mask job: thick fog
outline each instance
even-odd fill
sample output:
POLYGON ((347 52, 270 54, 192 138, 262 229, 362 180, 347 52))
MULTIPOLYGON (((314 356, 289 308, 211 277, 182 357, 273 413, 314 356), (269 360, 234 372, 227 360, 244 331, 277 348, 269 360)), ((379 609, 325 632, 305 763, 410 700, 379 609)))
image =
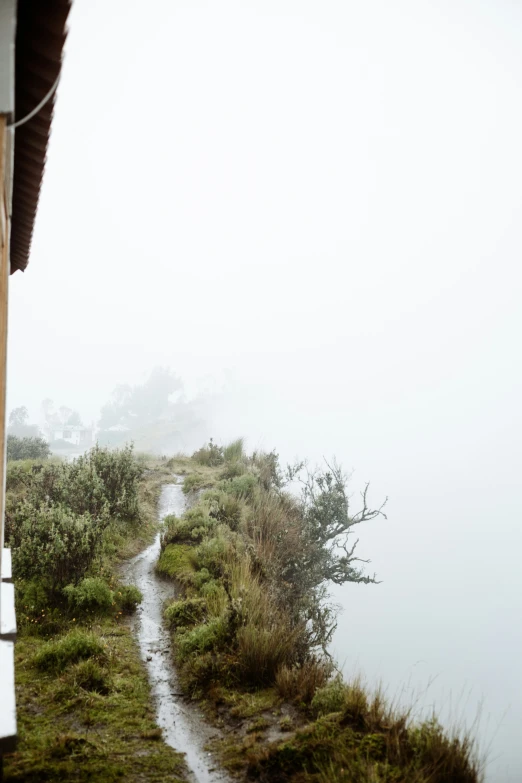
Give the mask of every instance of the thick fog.
POLYGON ((334 454, 353 475, 354 508, 361 485, 369 479, 375 504, 388 496, 387 516, 360 530, 359 550, 382 584, 346 586, 334 596, 343 606, 333 651, 348 675, 357 671, 427 710, 433 703, 446 721, 472 722, 481 708, 480 740, 489 751, 488 782, 522 780, 522 689, 521 464, 520 261, 522 245, 522 6, 509 0, 320 0, 179 1, 75 0, 30 265, 11 280, 9 405, 26 405, 35 420, 44 397, 79 410, 84 420, 95 420, 117 383, 142 384, 155 366, 168 366, 183 379, 186 399, 205 398, 201 436, 222 439, 243 434, 251 447, 277 448, 283 460, 307 456, 313 464, 334 454))

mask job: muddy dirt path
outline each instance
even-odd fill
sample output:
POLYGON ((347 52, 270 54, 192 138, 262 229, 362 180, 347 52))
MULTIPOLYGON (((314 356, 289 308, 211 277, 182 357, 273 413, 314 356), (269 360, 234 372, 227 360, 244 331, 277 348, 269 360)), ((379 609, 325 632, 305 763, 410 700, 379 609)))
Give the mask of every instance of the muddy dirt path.
MULTIPOLYGON (((143 594, 143 601, 133 621, 133 629, 138 638, 141 655, 147 666, 156 712, 156 721, 163 731, 163 737, 167 744, 185 755, 190 780, 194 783, 228 783, 232 780, 226 773, 217 768, 217 763, 205 749, 206 743, 218 734, 217 730, 207 725, 197 706, 183 699, 173 664, 170 635, 163 621, 163 608, 165 600, 176 596, 176 588, 174 584, 157 576, 154 567, 160 552, 160 533, 158 533, 152 545, 124 565, 122 571, 123 580, 129 584, 135 584, 143 594)), ((159 516, 161 521, 169 514, 180 515, 186 507, 181 484, 167 484, 162 490, 159 505, 159 516)))

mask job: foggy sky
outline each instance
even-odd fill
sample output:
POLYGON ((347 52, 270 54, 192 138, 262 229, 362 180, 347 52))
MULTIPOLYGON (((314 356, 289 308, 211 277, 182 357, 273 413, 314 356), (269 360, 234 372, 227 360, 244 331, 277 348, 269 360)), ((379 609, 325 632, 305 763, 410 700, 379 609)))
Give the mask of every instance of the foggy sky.
POLYGON ((333 649, 348 674, 358 668, 396 693, 407 683, 421 690, 435 677, 425 701, 447 711, 451 700, 470 721, 482 699, 486 738, 493 744, 488 779, 499 783, 522 778, 518 728, 522 723, 520 527, 521 362, 519 358, 522 198, 522 7, 508 0, 367 0, 200 2, 75 0, 29 269, 11 278, 9 403, 37 410, 44 396, 79 409, 85 419, 95 418, 117 382, 141 383, 156 364, 172 366, 191 390, 226 384, 225 400, 209 412, 209 436, 224 438, 244 434, 250 446, 276 447, 284 459, 306 455, 314 462, 334 454, 353 473, 354 492, 370 479, 376 503, 389 494, 388 518, 361 530, 360 553, 384 582, 377 586, 347 586, 335 594, 344 607, 333 649))

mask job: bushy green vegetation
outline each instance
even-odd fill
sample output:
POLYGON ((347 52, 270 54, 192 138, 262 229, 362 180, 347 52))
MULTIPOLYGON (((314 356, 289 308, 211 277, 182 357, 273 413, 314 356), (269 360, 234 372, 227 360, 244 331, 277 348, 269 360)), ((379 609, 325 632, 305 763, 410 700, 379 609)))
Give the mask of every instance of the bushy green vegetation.
POLYGON ((242 461, 245 456, 244 451, 244 438, 239 438, 224 446, 218 446, 211 437, 208 445, 202 447, 192 455, 192 460, 197 463, 209 467, 215 467, 227 463, 232 463, 236 464, 242 461))
POLYGON ((142 595, 139 589, 133 585, 117 585, 113 591, 106 580, 100 577, 86 577, 76 585, 68 584, 63 591, 75 616, 107 614, 128 614, 134 612, 142 600, 142 595))
POLYGON ((37 578, 45 581, 51 590, 55 591, 71 582, 75 583, 90 569, 101 548, 104 523, 87 513, 81 515, 75 514, 63 505, 44 505, 39 508, 24 500, 18 507, 10 526, 9 542, 12 548, 14 572, 17 578, 29 580, 37 578))
POLYGON ((136 604, 137 596, 122 588, 115 594, 109 562, 118 544, 127 538, 137 535, 143 520, 139 504, 139 480, 144 469, 135 461, 131 447, 112 452, 97 447, 70 463, 51 461, 41 462, 9 462, 7 471, 6 540, 12 551, 21 622, 28 619, 41 625, 41 614, 46 615, 48 621, 56 608, 54 623, 61 612, 65 620, 69 611, 77 614, 110 611, 119 604, 127 611, 136 604))
POLYGON ((60 638, 46 643, 34 658, 34 664, 40 670, 60 672, 64 670, 69 664, 94 657, 101 659, 104 654, 104 647, 98 638, 92 634, 76 630, 60 638))
POLYGON ((392 709, 378 692, 372 696, 359 683, 345 684, 338 679, 318 691, 312 702, 312 711, 319 711, 320 717, 301 728, 290 738, 282 742, 257 747, 247 751, 250 776, 270 780, 301 781, 305 772, 306 779, 324 783, 370 783, 374 781, 389 783, 474 783, 482 778, 472 743, 468 737, 444 731, 435 718, 415 725, 407 713, 392 709))
POLYGON ((346 684, 325 652, 335 627, 335 612, 328 600, 328 584, 375 583, 375 576, 363 572, 352 538, 353 527, 383 515, 383 504, 373 509, 368 502, 368 486, 363 490, 360 510, 351 511, 346 479, 336 463, 312 473, 300 464, 281 471, 276 453, 245 455, 241 439, 225 449, 212 443, 193 454, 194 474, 189 472, 184 484, 196 486, 199 466, 204 465, 212 488, 201 493, 182 517, 166 519, 158 571, 180 582, 185 596, 166 607, 165 614, 173 635, 175 654, 183 687, 192 696, 205 699, 209 709, 218 709, 221 722, 227 714, 231 733, 218 746, 226 766, 262 780, 361 783, 476 783, 481 778, 471 742, 464 737, 451 736, 433 722, 417 724, 388 706, 380 694, 373 696, 358 683, 346 684), (285 737, 267 744, 265 732, 276 724, 285 737), (301 486, 300 497, 288 491, 290 481, 301 486))
MULTIPOLYGON (((222 658, 218 668, 221 673, 226 659, 230 676, 243 683, 273 685, 283 669, 311 672, 311 661, 319 661, 335 626, 335 615, 326 600, 325 587, 328 581, 374 581, 355 566, 355 547, 348 548, 347 540, 354 525, 377 516, 382 511, 370 509, 363 494, 363 510, 350 516, 344 476, 336 465, 316 474, 305 473, 302 496, 298 499, 285 490, 285 481, 299 476, 299 467, 292 469, 285 479, 274 453, 245 456, 242 439, 223 449, 212 442, 196 453, 193 460, 207 465, 213 461, 218 471, 215 487, 202 494, 194 505, 180 518, 167 518, 162 537, 162 552, 158 565, 159 572, 184 582, 188 599, 204 598, 208 605, 203 629, 194 628, 194 638, 207 638, 208 627, 221 628, 212 647, 213 658, 222 658), (241 472, 229 478, 219 478, 219 467, 226 462, 241 465, 241 472)), ((178 630, 176 642, 182 660, 187 646, 187 630, 178 630)), ((180 660, 189 687, 198 688, 191 662, 186 668, 180 660)), ((195 473, 187 476, 185 486, 199 475, 195 473)), ((210 649, 203 645, 194 651, 206 652, 210 649)))
POLYGON ((31 459, 40 460, 47 459, 50 454, 50 448, 46 441, 40 437, 19 437, 11 434, 7 436, 6 455, 7 460, 22 460, 31 459))
POLYGON ((191 473, 184 479, 183 486, 183 493, 188 494, 191 492, 195 492, 202 488, 206 485, 206 479, 202 474, 198 473, 191 473))
POLYGON ((69 465, 56 460, 12 462, 8 463, 8 537, 12 548, 18 612, 19 636, 16 646, 17 699, 20 740, 16 753, 5 756, 5 781, 79 780, 180 781, 185 779, 182 758, 160 740, 161 734, 154 721, 147 676, 129 629, 122 622, 126 614, 134 611, 143 597, 135 586, 119 584, 115 567, 119 557, 136 553, 157 529, 156 515, 159 487, 171 473, 161 462, 135 460, 132 449, 112 452, 97 448, 69 465))
POLYGON ((187 599, 175 601, 166 608, 165 617, 170 627, 174 629, 195 625, 204 618, 206 611, 206 602, 203 597, 202 598, 187 599))
POLYGON ((223 448, 218 446, 210 439, 208 446, 203 446, 191 456, 196 463, 210 467, 214 467, 223 463, 224 459, 223 448))
POLYGON ((244 452, 244 438, 239 438, 226 445, 223 449, 223 453, 224 461, 228 463, 237 463, 243 459, 245 455, 244 452))

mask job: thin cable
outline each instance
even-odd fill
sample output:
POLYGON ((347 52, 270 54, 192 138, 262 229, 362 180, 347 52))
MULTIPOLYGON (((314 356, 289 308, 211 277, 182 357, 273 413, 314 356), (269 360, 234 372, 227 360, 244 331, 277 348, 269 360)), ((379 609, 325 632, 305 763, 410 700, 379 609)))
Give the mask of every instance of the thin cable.
POLYGON ((24 124, 34 117, 45 105, 53 95, 58 85, 60 79, 61 73, 59 73, 54 83, 49 91, 38 105, 27 115, 21 119, 6 126, 8 128, 13 130, 18 127, 24 124))

